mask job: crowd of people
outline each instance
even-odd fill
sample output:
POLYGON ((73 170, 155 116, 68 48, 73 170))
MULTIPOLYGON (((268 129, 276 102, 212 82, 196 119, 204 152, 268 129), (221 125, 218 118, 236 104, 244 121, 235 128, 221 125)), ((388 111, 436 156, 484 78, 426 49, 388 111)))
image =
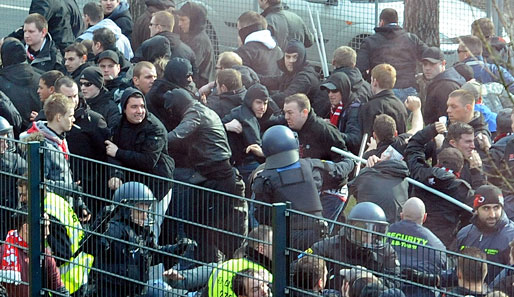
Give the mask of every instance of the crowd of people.
POLYGON ((74 296, 271 296, 273 248, 271 203, 290 202, 289 235, 291 262, 291 296, 440 296, 430 286, 458 295, 487 296, 514 296, 512 271, 482 261, 514 266, 514 111, 514 81, 509 44, 495 35, 493 23, 485 17, 470 24, 470 35, 459 37, 458 62, 449 66, 441 49, 429 46, 399 25, 396 10, 384 8, 374 34, 365 38, 357 51, 343 44, 333 52, 331 76, 323 77, 305 50, 316 41, 300 17, 282 7, 281 0, 258 0, 262 12, 244 11, 237 20, 239 48, 217 54, 206 30, 209 9, 191 0, 176 8, 173 0, 146 0, 147 10, 134 21, 126 0, 102 0, 85 4, 81 10, 74 0, 33 0, 22 26, 0 41, 0 144, 1 166, 0 237, 5 240, 0 249, 0 280, 9 296, 28 296, 28 271, 27 174, 26 152, 12 141, 40 141, 43 148, 46 289, 74 296), (204 195, 183 188, 172 180, 215 190, 204 195), (149 267, 162 262, 166 271, 153 279, 149 267), (324 219, 344 221, 354 228, 329 226, 324 219), (358 202, 345 217, 343 210, 351 196, 358 202), (409 185, 407 177, 418 181, 436 192, 409 185), (462 254, 455 262, 445 256, 446 249, 462 254), (332 146, 351 154, 345 156, 332 151, 332 146), (442 200, 440 193, 451 196, 453 200, 442 200), (247 197, 241 200, 221 193, 247 197))

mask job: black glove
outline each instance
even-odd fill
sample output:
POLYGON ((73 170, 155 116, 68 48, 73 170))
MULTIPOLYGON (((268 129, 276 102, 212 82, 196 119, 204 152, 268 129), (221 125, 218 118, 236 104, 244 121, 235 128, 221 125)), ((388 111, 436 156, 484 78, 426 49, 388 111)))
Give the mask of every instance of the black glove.
POLYGON ((429 286, 439 286, 440 282, 440 277, 437 275, 424 272, 420 271, 410 268, 406 268, 402 270, 402 278, 408 280, 421 284, 429 286))
POLYGON ((195 241, 188 238, 181 238, 176 244, 172 245, 168 245, 163 248, 164 251, 168 253, 176 254, 180 255, 184 253, 189 247, 193 248, 197 248, 197 244, 195 241))

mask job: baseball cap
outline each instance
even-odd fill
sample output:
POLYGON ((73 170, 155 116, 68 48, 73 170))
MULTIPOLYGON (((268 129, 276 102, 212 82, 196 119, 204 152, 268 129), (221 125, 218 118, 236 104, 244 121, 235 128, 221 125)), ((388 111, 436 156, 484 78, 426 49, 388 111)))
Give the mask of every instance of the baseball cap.
POLYGON ((320 89, 322 90, 327 89, 333 91, 333 90, 337 90, 337 88, 335 84, 329 81, 327 82, 326 82, 320 85, 320 89))
POLYGON ((119 61, 119 57, 117 53, 111 50, 108 50, 101 52, 98 58, 98 63, 99 63, 104 59, 109 59, 116 63, 116 64, 120 64, 119 61))
POLYGON ((421 60, 426 60, 432 63, 437 63, 442 61, 445 60, 442 52, 439 48, 435 47, 430 47, 423 51, 422 55, 421 60))

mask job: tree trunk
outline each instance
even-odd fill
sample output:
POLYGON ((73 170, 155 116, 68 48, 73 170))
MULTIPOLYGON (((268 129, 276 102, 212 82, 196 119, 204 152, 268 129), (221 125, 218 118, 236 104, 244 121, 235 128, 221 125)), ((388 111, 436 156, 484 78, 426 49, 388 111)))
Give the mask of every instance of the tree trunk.
POLYGON ((404 26, 405 30, 415 34, 429 46, 439 47, 440 43, 439 36, 439 0, 405 0, 404 11, 404 26))
POLYGON ((132 18, 134 21, 141 15, 145 12, 146 8, 145 1, 141 0, 128 0, 130 7, 130 11, 132 18))

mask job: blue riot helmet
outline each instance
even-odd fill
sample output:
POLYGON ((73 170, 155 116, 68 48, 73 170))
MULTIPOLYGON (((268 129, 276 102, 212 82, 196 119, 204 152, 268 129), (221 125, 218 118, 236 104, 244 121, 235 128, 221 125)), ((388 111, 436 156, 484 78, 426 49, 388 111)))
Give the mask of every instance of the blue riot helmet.
POLYGON ((11 124, 3 117, 0 116, 0 154, 2 154, 7 151, 13 151, 15 150, 15 146, 13 142, 8 140, 9 139, 14 139, 13 132, 13 128, 11 124))
MULTIPOLYGON (((362 202, 355 205, 350 212, 347 218, 348 224, 363 229, 378 233, 385 234, 388 228, 388 224, 385 213, 379 205, 371 202, 362 202)), ((350 232, 346 232, 346 234, 353 243, 368 248, 372 248, 383 247, 384 239, 382 236, 369 232, 353 229, 351 229, 350 232)))
POLYGON ((262 146, 263 152, 266 158, 265 169, 272 169, 284 167, 293 164, 299 160, 299 146, 297 138, 292 130, 285 126, 281 125, 277 125, 266 130, 262 138, 262 146))
POLYGON ((113 196, 113 201, 128 205, 131 207, 126 207, 122 205, 117 207, 122 207, 121 212, 122 216, 128 219, 129 218, 135 223, 142 226, 144 225, 148 225, 147 215, 148 213, 148 209, 143 209, 135 208, 133 207, 143 204, 147 204, 150 208, 157 201, 151 190, 145 185, 141 183, 137 182, 126 182, 121 185, 115 192, 113 196))

